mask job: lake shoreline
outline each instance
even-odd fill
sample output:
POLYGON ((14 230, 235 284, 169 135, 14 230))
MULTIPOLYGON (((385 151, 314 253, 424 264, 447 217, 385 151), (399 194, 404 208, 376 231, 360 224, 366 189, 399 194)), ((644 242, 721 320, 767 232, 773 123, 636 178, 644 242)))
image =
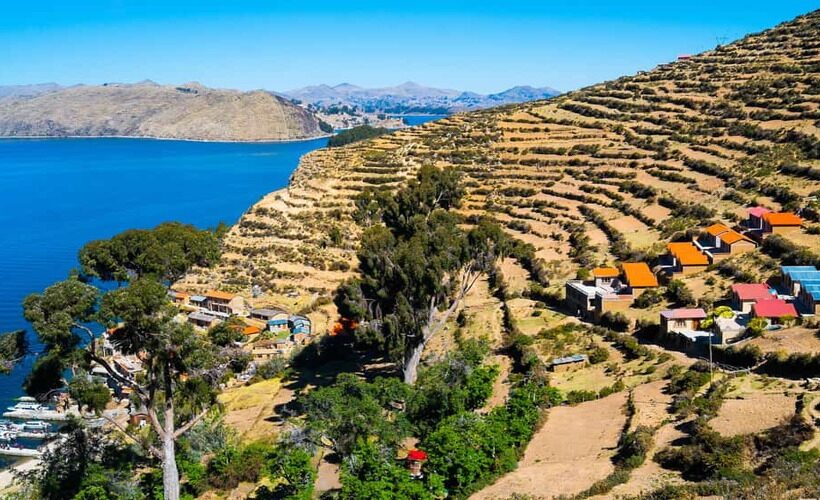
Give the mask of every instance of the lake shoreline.
POLYGON ((228 140, 206 139, 182 138, 150 136, 110 135, 98 135, 94 136, 86 135, 55 135, 9 136, 0 136, 0 140, 33 140, 56 139, 118 139, 139 140, 172 141, 203 143, 234 144, 280 144, 311 141, 330 137, 335 134, 322 134, 324 135, 313 136, 305 138, 294 139, 268 140, 228 140))

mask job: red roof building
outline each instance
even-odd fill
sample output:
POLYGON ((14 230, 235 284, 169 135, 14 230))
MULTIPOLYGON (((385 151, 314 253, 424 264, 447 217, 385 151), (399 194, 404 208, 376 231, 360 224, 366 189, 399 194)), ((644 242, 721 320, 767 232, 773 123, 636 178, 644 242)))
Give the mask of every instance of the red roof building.
POLYGON ((414 450, 410 450, 407 456, 407 459, 413 461, 423 461, 427 460, 427 456, 426 452, 416 449, 412 449, 414 450))
POLYGON ((733 309, 746 313, 751 312, 752 306, 755 302, 762 300, 769 300, 773 298, 768 285, 762 283, 748 284, 735 284, 731 286, 732 294, 732 305, 733 309))
POLYGON ((752 307, 752 314, 756 317, 767 318, 765 319, 776 320, 787 317, 796 318, 798 314, 793 304, 788 303, 780 299, 770 299, 756 302, 752 307))

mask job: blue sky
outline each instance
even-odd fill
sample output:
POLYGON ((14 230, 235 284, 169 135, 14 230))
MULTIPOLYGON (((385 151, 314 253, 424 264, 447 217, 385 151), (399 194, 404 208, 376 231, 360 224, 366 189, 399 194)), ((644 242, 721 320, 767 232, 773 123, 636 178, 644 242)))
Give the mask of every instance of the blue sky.
POLYGON ((364 86, 388 86, 411 80, 427 85, 485 92, 499 91, 521 83, 567 90, 647 69, 685 53, 693 53, 712 48, 720 41, 730 41, 777 24, 818 7, 816 0, 771 2, 722 0, 677 2, 651 1, 539 1, 535 2, 435 1, 293 1, 53 0, 0 0, 0 85, 54 81, 63 84, 153 80, 164 83, 195 81, 214 87, 284 90, 311 84, 349 82, 364 86))

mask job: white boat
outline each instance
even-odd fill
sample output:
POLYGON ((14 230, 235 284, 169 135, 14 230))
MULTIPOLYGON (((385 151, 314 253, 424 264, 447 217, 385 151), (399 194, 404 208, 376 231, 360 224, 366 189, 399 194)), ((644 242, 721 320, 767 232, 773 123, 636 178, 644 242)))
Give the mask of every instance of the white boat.
POLYGON ((8 406, 8 410, 14 412, 19 411, 34 412, 38 412, 47 410, 48 408, 45 406, 35 402, 19 402, 13 406, 9 407, 8 406))
POLYGON ((49 423, 42 421, 27 421, 22 424, 22 430, 28 432, 41 432, 43 433, 51 431, 51 426, 49 423))

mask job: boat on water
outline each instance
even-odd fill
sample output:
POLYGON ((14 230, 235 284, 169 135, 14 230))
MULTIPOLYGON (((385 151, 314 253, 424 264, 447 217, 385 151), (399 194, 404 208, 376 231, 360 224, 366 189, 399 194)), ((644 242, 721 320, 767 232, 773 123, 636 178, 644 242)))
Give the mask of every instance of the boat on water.
POLYGON ((27 421, 22 424, 21 430, 26 432, 43 433, 49 432, 51 429, 51 425, 44 421, 35 420, 33 421, 27 421))
POLYGON ((40 412, 45 411, 50 409, 46 406, 35 402, 22 401, 12 406, 8 407, 8 410, 12 412, 22 411, 29 412, 40 412))

